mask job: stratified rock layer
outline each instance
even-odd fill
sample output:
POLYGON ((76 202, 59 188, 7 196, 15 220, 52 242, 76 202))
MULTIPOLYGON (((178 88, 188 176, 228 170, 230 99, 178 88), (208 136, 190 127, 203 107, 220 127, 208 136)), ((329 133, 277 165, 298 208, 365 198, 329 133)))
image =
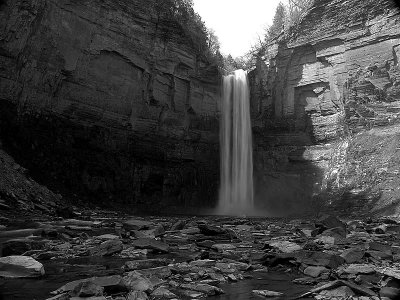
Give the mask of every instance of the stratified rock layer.
POLYGON ((51 179, 60 187, 107 202, 116 201, 134 204, 174 204, 188 206, 215 199, 218 177, 218 124, 217 120, 220 77, 218 70, 202 59, 200 54, 177 24, 165 22, 151 10, 150 1, 108 1, 36 0, 32 1, 8 0, 0 6, 0 130, 4 144, 12 154, 36 175, 48 183, 51 179))
MULTIPOLYGON (((364 193, 364 199, 354 209, 363 208, 370 209, 369 203, 381 201, 375 197, 382 189, 390 190, 399 183, 393 181, 395 171, 399 173, 398 150, 389 145, 389 155, 380 167, 376 158, 385 156, 381 147, 376 149, 369 144, 370 152, 360 155, 358 147, 374 137, 376 143, 383 144, 388 135, 398 141, 399 130, 396 124, 400 124, 400 68, 398 62, 400 47, 400 12, 391 0, 350 1, 336 0, 318 0, 300 23, 285 37, 269 48, 269 56, 265 59, 259 59, 256 70, 251 73, 253 126, 256 133, 255 165, 258 179, 258 200, 272 203, 271 208, 286 210, 310 209, 309 199, 318 194, 337 192, 349 200, 347 206, 352 202, 352 195, 364 193), (391 179, 389 186, 379 186, 374 175, 382 166, 391 179), (375 131, 368 132, 373 126, 375 131)), ((387 198, 399 197, 398 192, 387 198)), ((382 202, 378 206, 390 205, 382 202)))

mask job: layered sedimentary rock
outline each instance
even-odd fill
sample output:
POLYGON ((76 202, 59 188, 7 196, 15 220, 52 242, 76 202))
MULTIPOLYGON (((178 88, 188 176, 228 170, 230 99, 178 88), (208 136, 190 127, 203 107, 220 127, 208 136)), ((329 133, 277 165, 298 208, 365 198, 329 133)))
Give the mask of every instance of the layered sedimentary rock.
MULTIPOLYGON (((400 123, 400 68, 398 62, 400 43, 400 12, 391 0, 366 1, 318 0, 300 23, 285 37, 270 47, 268 59, 259 59, 256 70, 251 73, 252 97, 252 111, 256 136, 256 163, 260 186, 279 186, 275 190, 259 188, 259 197, 263 201, 283 199, 287 201, 274 201, 286 205, 292 203, 294 208, 310 206, 307 200, 318 194, 335 191, 342 195, 351 191, 366 191, 366 184, 362 182, 368 175, 355 179, 355 173, 366 171, 366 163, 355 172, 354 165, 361 161, 354 159, 357 137, 363 134, 368 141, 368 135, 377 133, 383 128, 393 128, 390 132, 394 135, 398 135, 396 124, 400 123), (377 128, 372 132, 367 132, 372 128, 377 128)), ((399 163, 389 173, 400 169, 399 163)), ((381 157, 378 152, 368 158, 381 157)), ((375 183, 368 182, 369 187, 375 183)))
POLYGON ((203 59, 179 26, 161 19, 149 9, 149 2, 144 0, 125 1, 21 0, 1 1, 0 14, 0 131, 4 144, 13 155, 36 175, 47 183, 52 179, 60 189, 65 188, 81 195, 95 195, 97 200, 133 203, 173 203, 185 206, 215 199, 218 179, 218 106, 220 79, 219 71, 203 59))

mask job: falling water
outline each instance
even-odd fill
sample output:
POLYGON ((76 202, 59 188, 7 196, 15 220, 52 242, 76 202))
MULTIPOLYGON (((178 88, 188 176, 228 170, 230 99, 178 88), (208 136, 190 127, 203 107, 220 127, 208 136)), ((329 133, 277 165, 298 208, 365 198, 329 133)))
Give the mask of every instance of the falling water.
POLYGON ((250 113, 249 91, 246 72, 242 70, 238 70, 233 73, 235 74, 224 77, 220 143, 221 143, 221 184, 219 204, 219 213, 240 215, 252 213, 253 209, 253 172, 252 149, 252 139, 250 113))

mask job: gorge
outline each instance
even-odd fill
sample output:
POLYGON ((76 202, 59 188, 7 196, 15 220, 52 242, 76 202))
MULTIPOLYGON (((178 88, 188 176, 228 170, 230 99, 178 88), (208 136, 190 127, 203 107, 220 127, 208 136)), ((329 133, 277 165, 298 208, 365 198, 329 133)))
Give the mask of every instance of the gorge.
POLYGON ((283 30, 267 42, 264 52, 255 53, 255 66, 229 74, 220 66, 221 58, 204 46, 205 25, 188 0, 5 0, 0 4, 0 299, 97 300, 196 299, 206 298, 246 300, 272 296, 278 299, 398 299, 400 287, 400 11, 393 0, 315 0, 294 25, 283 30))
MULTIPOLYGON (((106 2, 78 3, 66 1, 34 1, 28 5, 22 1, 12 1, 2 6, 0 132, 4 147, 41 182, 62 194, 76 195, 98 203, 119 203, 133 207, 172 207, 196 210, 200 207, 216 207, 219 187, 219 122, 221 111, 222 76, 215 65, 210 63, 183 37, 183 30, 156 19, 140 1, 112 3, 106 2)), ((371 1, 366 2, 318 1, 298 26, 287 36, 270 45, 268 55, 259 58, 256 68, 250 72, 251 114, 254 139, 254 201, 274 213, 296 211, 300 208, 324 206, 329 199, 370 208, 375 206, 379 210, 395 204, 399 192, 395 189, 398 160, 394 141, 388 163, 390 167, 360 163, 356 166, 359 145, 373 137, 383 144, 385 137, 397 139, 398 73, 398 11, 393 1, 371 1), (384 182, 366 182, 363 172, 383 174, 384 182)), ((371 159, 382 153, 370 146, 371 159)))

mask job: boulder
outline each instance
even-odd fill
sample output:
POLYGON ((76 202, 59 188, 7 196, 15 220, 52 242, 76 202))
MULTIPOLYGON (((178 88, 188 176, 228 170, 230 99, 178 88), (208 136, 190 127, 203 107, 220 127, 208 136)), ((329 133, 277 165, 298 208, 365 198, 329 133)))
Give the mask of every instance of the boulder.
POLYGON ((349 299, 353 296, 355 295, 355 294, 352 289, 347 286, 342 286, 335 289, 321 291, 315 298, 320 300, 327 299, 349 299))
POLYGON ((346 232, 346 224, 340 220, 336 217, 331 215, 324 215, 315 221, 315 226, 320 229, 321 232, 326 231, 324 230, 340 227, 346 232))
POLYGON ((75 287, 71 292, 70 294, 71 296, 84 297, 98 296, 102 296, 104 288, 96 284, 91 281, 84 281, 82 282, 81 282, 77 285, 75 287))
POLYGON ((364 256, 365 252, 365 251, 359 248, 349 248, 351 249, 344 250, 340 256, 349 264, 353 263, 360 262, 364 256))
POLYGON ((119 239, 119 236, 111 234, 102 234, 104 235, 96 236, 96 239, 103 240, 110 240, 119 239))
POLYGON ((293 252, 301 250, 302 248, 301 246, 295 243, 287 241, 273 241, 275 242, 270 242, 269 244, 271 247, 276 249, 284 253, 293 253, 293 252))
POLYGON ((333 228, 332 228, 325 230, 321 233, 321 236, 327 236, 332 237, 339 240, 342 239, 346 238, 347 232, 345 228, 341 227, 335 227, 333 228))
POLYGON ((154 288, 154 286, 149 279, 146 278, 141 274, 136 271, 131 271, 126 274, 123 278, 125 286, 130 290, 134 291, 151 292, 154 288))
POLYGON ((302 251, 295 256, 298 261, 305 264, 309 265, 318 266, 322 266, 327 267, 332 269, 336 268, 345 263, 345 260, 341 257, 337 255, 323 252, 306 251, 302 251))
POLYGON ((110 256, 114 254, 119 253, 123 250, 123 245, 121 241, 117 239, 110 239, 101 243, 100 245, 95 247, 90 250, 90 254, 93 256, 110 256))
POLYGON ((127 296, 126 300, 148 300, 148 297, 146 293, 142 291, 131 291, 127 296))
POLYGON ((151 222, 146 221, 137 219, 131 219, 124 222, 123 223, 124 228, 128 230, 136 230, 151 229, 149 228, 153 226, 153 223, 151 222))
POLYGON ((201 223, 199 223, 198 226, 199 229, 202 234, 211 236, 225 234, 226 232, 226 230, 218 226, 209 224, 201 223))
POLYGON ((369 245, 369 251, 375 251, 384 253, 390 256, 393 254, 392 251, 392 246, 387 244, 383 244, 378 242, 370 242, 369 245))
POLYGON ((320 275, 324 273, 328 272, 330 271, 326 268, 321 266, 309 266, 302 272, 306 275, 315 278, 319 277, 320 275))
POLYGON ((200 292, 210 296, 222 294, 225 292, 223 290, 217 287, 207 284, 198 284, 192 283, 190 284, 182 284, 179 286, 183 289, 200 292))
POLYGON ((371 274, 375 273, 374 267, 372 265, 366 264, 350 264, 350 265, 344 268, 343 269, 344 272, 348 274, 371 274))
POLYGON ((132 241, 131 244, 132 245, 136 248, 141 249, 150 249, 163 253, 167 253, 169 252, 169 248, 168 244, 165 243, 154 239, 148 238, 139 238, 139 239, 132 241))
POLYGON ((151 294, 152 299, 172 299, 177 298, 176 295, 164 287, 160 287, 156 289, 155 289, 151 294))
POLYGON ((180 220, 178 221, 172 225, 171 230, 171 231, 175 231, 184 229, 185 225, 186 225, 186 221, 184 220, 180 220))
POLYGON ((8 256, 0 258, 0 277, 7 278, 30 278, 43 276, 46 273, 42 264, 31 257, 27 256, 8 256))
POLYGON ((211 267, 215 266, 216 262, 215 260, 205 259, 203 260, 197 260, 190 262, 191 267, 192 266, 203 267, 211 267))
POLYGON ((283 293, 274 291, 264 290, 252 290, 252 293, 258 296, 260 296, 268 298, 274 298, 283 296, 283 293))

